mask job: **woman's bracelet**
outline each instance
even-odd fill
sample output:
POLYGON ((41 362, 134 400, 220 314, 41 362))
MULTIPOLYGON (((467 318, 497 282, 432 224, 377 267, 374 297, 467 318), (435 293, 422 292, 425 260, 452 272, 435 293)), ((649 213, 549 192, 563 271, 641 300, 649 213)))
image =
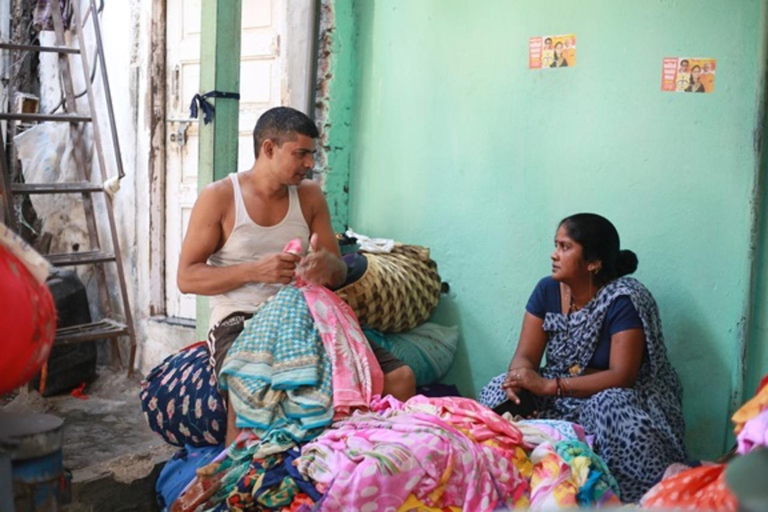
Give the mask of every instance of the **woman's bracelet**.
POLYGON ((559 376, 557 377, 556 378, 556 397, 561 397, 562 395, 561 380, 559 376))
POLYGON ((561 392, 562 396, 572 396, 571 392, 568 388, 566 384, 567 378, 563 378, 560 382, 561 388, 561 392))

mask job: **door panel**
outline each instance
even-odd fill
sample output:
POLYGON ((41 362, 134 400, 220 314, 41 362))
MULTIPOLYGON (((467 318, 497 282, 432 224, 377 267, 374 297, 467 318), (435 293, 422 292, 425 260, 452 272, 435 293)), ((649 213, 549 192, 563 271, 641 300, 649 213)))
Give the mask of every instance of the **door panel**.
MULTIPOLYGON (((167 13, 167 111, 166 192, 166 314, 172 317, 195 318, 195 296, 182 294, 177 290, 176 279, 181 245, 193 204, 197 197, 198 135, 197 121, 189 122, 189 102, 199 89, 200 65, 200 0, 168 0, 167 13)), ((283 104, 280 82, 288 74, 280 51, 281 41, 285 42, 285 0, 242 0, 241 67, 238 167, 230 172, 247 169, 253 164, 252 129, 260 114, 269 108, 283 104)))

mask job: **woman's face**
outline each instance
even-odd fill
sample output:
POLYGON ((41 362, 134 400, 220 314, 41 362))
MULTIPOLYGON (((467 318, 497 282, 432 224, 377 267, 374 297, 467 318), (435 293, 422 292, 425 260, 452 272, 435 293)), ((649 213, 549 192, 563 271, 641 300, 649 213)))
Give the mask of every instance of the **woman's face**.
POLYGON ((559 42, 555 45, 555 51, 557 52, 561 52, 563 48, 563 44, 559 42))
POLYGON ((583 259, 583 249, 582 245, 570 238, 564 225, 562 225, 558 228, 555 238, 555 249, 551 256, 552 262, 552 278, 558 281, 570 281, 576 279, 582 279, 589 275, 586 262, 583 259))
POLYGON ((692 75, 694 79, 699 79, 701 74, 701 68, 698 66, 694 66, 691 71, 692 75))

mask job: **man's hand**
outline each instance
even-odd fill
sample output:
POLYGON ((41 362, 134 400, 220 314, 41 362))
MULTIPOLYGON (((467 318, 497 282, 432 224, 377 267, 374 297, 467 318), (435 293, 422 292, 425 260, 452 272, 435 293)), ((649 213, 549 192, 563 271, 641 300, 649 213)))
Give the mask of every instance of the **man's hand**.
POLYGON ((253 263, 253 277, 252 281, 266 283, 273 283, 288 284, 293 280, 296 273, 296 268, 301 258, 297 255, 289 253, 277 253, 265 256, 253 263))
POLYGON ((314 284, 322 286, 330 286, 338 283, 340 274, 343 275, 346 269, 344 262, 334 254, 319 246, 317 234, 313 234, 310 240, 311 252, 298 263, 297 274, 305 280, 314 284))

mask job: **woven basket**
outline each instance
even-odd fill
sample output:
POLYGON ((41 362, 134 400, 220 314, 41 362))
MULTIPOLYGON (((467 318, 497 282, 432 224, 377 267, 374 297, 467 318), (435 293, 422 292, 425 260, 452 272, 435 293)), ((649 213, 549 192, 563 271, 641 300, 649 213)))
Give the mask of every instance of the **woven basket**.
POLYGON ((436 263, 429 258, 429 249, 418 246, 397 244, 391 253, 363 253, 368 263, 366 272, 360 279, 335 292, 354 310, 360 323, 385 333, 396 333, 412 329, 427 321, 438 303, 441 286, 441 282, 436 263))

